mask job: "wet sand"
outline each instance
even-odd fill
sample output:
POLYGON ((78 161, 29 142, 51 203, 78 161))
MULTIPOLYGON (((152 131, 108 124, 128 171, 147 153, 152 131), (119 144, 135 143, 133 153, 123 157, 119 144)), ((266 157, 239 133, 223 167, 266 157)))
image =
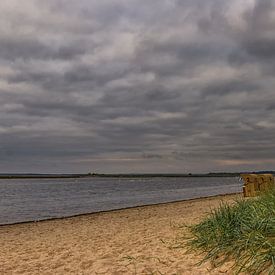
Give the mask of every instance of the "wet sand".
POLYGON ((185 229, 179 225, 197 223, 212 209, 218 206, 222 201, 231 202, 242 195, 234 195, 218 196, 207 198, 127 209, 54 220, 3 226, 0 226, 0 274, 147 274, 232 274, 229 263, 218 269, 212 270, 210 264, 206 263, 200 266, 195 265, 202 257, 191 253, 186 254, 186 249, 181 247, 177 248, 183 241, 179 238, 184 235, 185 229))

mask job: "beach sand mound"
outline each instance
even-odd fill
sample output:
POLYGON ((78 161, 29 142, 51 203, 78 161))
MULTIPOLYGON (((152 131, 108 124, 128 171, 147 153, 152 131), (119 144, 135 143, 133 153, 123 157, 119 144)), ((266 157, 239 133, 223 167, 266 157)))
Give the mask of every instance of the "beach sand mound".
POLYGON ((200 221, 211 209, 218 206, 221 201, 231 202, 241 195, 227 195, 201 199, 134 208, 62 219, 5 226, 0 226, 0 274, 118 274, 204 274, 233 274, 230 270, 231 262, 220 268, 212 270, 209 262, 197 267, 196 263, 203 257, 193 254, 186 254, 186 249, 176 246, 181 246, 181 238, 184 229, 178 227, 183 224, 193 224, 200 221))

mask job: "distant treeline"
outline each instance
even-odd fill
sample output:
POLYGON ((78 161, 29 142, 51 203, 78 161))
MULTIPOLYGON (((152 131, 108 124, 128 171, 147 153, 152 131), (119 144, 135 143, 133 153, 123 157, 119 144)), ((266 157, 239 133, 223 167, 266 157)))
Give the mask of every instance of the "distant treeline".
POLYGON ((87 177, 91 175, 89 174, 10 174, 4 173, 6 174, 0 174, 0 179, 8 179, 25 178, 78 178, 87 177))
POLYGON ((168 174, 170 173, 165 174, 161 173, 163 174, 104 174, 92 173, 91 176, 98 177, 111 177, 130 178, 128 177, 135 178, 155 177, 236 177, 240 175, 240 173, 216 173, 198 174, 194 174, 190 173, 186 174, 168 174))
POLYGON ((0 174, 0 179, 5 179, 28 178, 77 178, 98 177, 129 178, 138 178, 161 177, 239 177, 241 173, 271 174, 275 175, 275 171, 259 171, 255 172, 234 172, 230 173, 226 172, 212 172, 203 174, 189 173, 179 174, 181 173, 173 174, 167 173, 157 174, 159 173, 135 174, 131 173, 127 174, 109 174, 97 173, 77 174, 34 174, 30 173, 18 174, 12 174, 4 173, 0 174))
POLYGON ((241 173, 242 174, 248 174, 252 173, 261 174, 275 174, 275 171, 260 171, 254 172, 256 171, 250 172, 220 172, 198 173, 172 173, 174 174, 168 173, 163 173, 161 174, 157 173, 137 174, 109 174, 93 173, 89 173, 88 175, 96 177, 138 177, 188 177, 239 177, 241 173))

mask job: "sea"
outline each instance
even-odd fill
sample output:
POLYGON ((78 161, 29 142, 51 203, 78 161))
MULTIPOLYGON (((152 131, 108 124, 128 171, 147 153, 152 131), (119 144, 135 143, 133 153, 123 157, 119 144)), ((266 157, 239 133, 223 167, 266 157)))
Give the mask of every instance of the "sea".
POLYGON ((237 193, 242 191, 242 184, 237 177, 165 177, 131 178, 115 178, 87 177, 89 178, 27 179, 0 179, 0 225, 65 217, 83 214, 147 205, 178 201, 223 194, 237 193))

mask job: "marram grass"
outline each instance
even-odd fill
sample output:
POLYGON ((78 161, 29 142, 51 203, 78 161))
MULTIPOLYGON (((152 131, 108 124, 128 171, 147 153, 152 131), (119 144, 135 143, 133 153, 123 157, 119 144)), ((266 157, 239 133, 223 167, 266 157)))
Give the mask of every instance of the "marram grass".
POLYGON ((273 190, 256 198, 238 200, 235 204, 231 206, 227 204, 221 204, 219 208, 211 212, 209 216, 199 224, 190 227, 191 236, 187 243, 190 248, 203 252, 204 257, 201 262, 210 260, 214 267, 221 265, 228 260, 235 260, 233 268, 237 274, 242 272, 250 274, 275 274, 275 191, 273 190))

